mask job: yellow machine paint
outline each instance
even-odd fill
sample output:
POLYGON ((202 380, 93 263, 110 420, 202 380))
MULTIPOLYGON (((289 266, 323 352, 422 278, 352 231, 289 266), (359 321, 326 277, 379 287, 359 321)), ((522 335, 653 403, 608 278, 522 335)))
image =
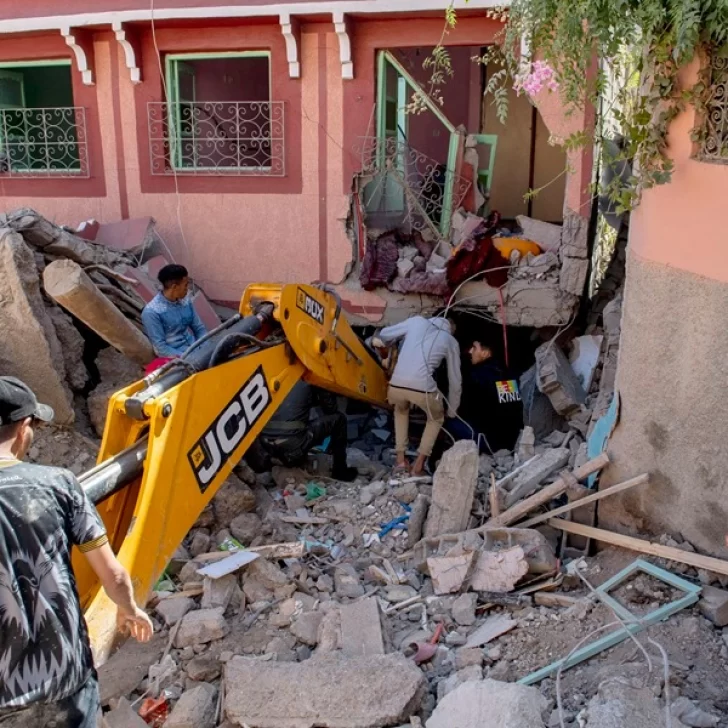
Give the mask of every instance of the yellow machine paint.
MULTIPOLYGON (((275 303, 273 318, 281 326, 285 341, 195 374, 145 405, 146 422, 127 417, 124 405, 127 398, 144 388, 144 382, 134 383, 111 398, 99 459, 101 464, 148 434, 148 448, 141 477, 97 505, 118 558, 131 574, 137 603, 144 604, 171 557, 200 514, 300 377, 317 386, 385 408, 387 380, 383 369, 342 316, 337 297, 313 286, 261 284, 246 289, 239 312, 247 317, 261 301, 275 303), (233 416, 241 422, 233 438, 225 434, 220 423, 233 416)), ((82 556, 74 554, 74 566, 97 663, 102 663, 112 650, 116 636, 116 610, 82 556)))

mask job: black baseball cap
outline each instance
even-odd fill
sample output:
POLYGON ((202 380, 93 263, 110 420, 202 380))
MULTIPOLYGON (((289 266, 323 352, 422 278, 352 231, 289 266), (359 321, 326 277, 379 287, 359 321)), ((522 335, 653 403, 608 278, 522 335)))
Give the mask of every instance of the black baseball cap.
POLYGON ((24 383, 15 377, 3 376, 0 380, 0 426, 10 425, 21 421, 26 418, 30 417, 46 423, 53 422, 54 412, 50 406, 39 403, 33 391, 24 383))

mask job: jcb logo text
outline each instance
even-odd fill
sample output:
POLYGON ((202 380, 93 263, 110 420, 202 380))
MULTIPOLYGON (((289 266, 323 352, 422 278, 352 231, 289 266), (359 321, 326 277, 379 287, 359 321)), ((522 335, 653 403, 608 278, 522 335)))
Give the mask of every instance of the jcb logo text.
POLYGON ((200 490, 204 492, 251 428, 254 426, 271 403, 271 397, 261 365, 246 382, 188 453, 188 458, 198 483, 200 490))

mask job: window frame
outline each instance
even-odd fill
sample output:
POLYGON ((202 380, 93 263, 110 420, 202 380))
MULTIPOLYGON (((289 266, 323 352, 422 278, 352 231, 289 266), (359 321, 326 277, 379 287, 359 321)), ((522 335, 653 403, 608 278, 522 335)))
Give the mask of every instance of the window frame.
MULTIPOLYGON (((179 64, 192 60, 212 60, 242 58, 266 58, 268 62, 268 103, 272 103, 272 55, 270 50, 251 50, 243 51, 179 52, 166 54, 163 82, 168 109, 167 114, 168 129, 175 131, 170 134, 169 165, 173 174, 189 172, 216 171, 214 166, 182 165, 182 145, 176 141, 186 138, 182 133, 182 120, 179 112, 181 103, 186 103, 179 100, 179 64)), ((225 168, 226 172, 248 172, 252 170, 268 171, 273 168, 269 166, 258 167, 246 166, 240 167, 234 166, 225 168)), ((195 99, 191 103, 197 103, 195 99)))
MULTIPOLYGON (((0 61, 0 77, 4 73, 22 75, 12 69, 35 68, 68 67, 70 85, 72 106, 59 108, 68 108, 76 110, 83 108, 76 106, 73 83, 73 64, 70 58, 48 59, 0 61)), ((81 153, 78 130, 76 130, 76 138, 78 162, 78 167, 71 167, 64 169, 55 169, 48 167, 12 171, 10 164, 7 171, 13 178, 54 177, 81 178, 88 177, 88 170, 84 171, 84 164, 81 153)), ((21 84, 22 106, 12 106, 0 104, 0 112, 7 110, 25 110, 35 108, 51 108, 49 107, 26 107, 26 86, 23 78, 21 84)), ((2 150, 4 138, 2 124, 0 124, 0 150, 2 150)), ((24 121, 26 129, 26 140, 28 133, 27 129, 28 123, 26 117, 24 121)), ((86 167, 88 167, 88 148, 86 154, 86 167)), ((77 126, 74 118, 73 127, 77 126)))

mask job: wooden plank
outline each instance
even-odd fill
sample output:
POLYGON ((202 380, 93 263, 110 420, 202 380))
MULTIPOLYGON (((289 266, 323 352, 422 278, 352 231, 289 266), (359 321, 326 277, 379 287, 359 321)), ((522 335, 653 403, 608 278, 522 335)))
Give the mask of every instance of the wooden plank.
POLYGON ((549 519, 572 510, 614 494, 624 491, 635 486, 649 482, 649 474, 643 474, 641 475, 574 501, 528 520, 523 523, 517 524, 519 528, 528 528, 549 519))
POLYGON ((549 519, 548 525, 566 532, 595 539, 599 541, 627 549, 686 564, 701 569, 728 576, 728 561, 681 550, 677 548, 665 546, 641 539, 616 533, 603 529, 583 525, 559 519, 549 519))
MULTIPOLYGON (((565 491, 569 484, 561 477, 554 483, 548 486, 505 511, 495 518, 491 518, 487 523, 478 530, 507 526, 516 522, 533 510, 548 502, 565 491)), ((609 457, 605 452, 575 470, 572 475, 578 480, 582 480, 609 464, 609 457)))

